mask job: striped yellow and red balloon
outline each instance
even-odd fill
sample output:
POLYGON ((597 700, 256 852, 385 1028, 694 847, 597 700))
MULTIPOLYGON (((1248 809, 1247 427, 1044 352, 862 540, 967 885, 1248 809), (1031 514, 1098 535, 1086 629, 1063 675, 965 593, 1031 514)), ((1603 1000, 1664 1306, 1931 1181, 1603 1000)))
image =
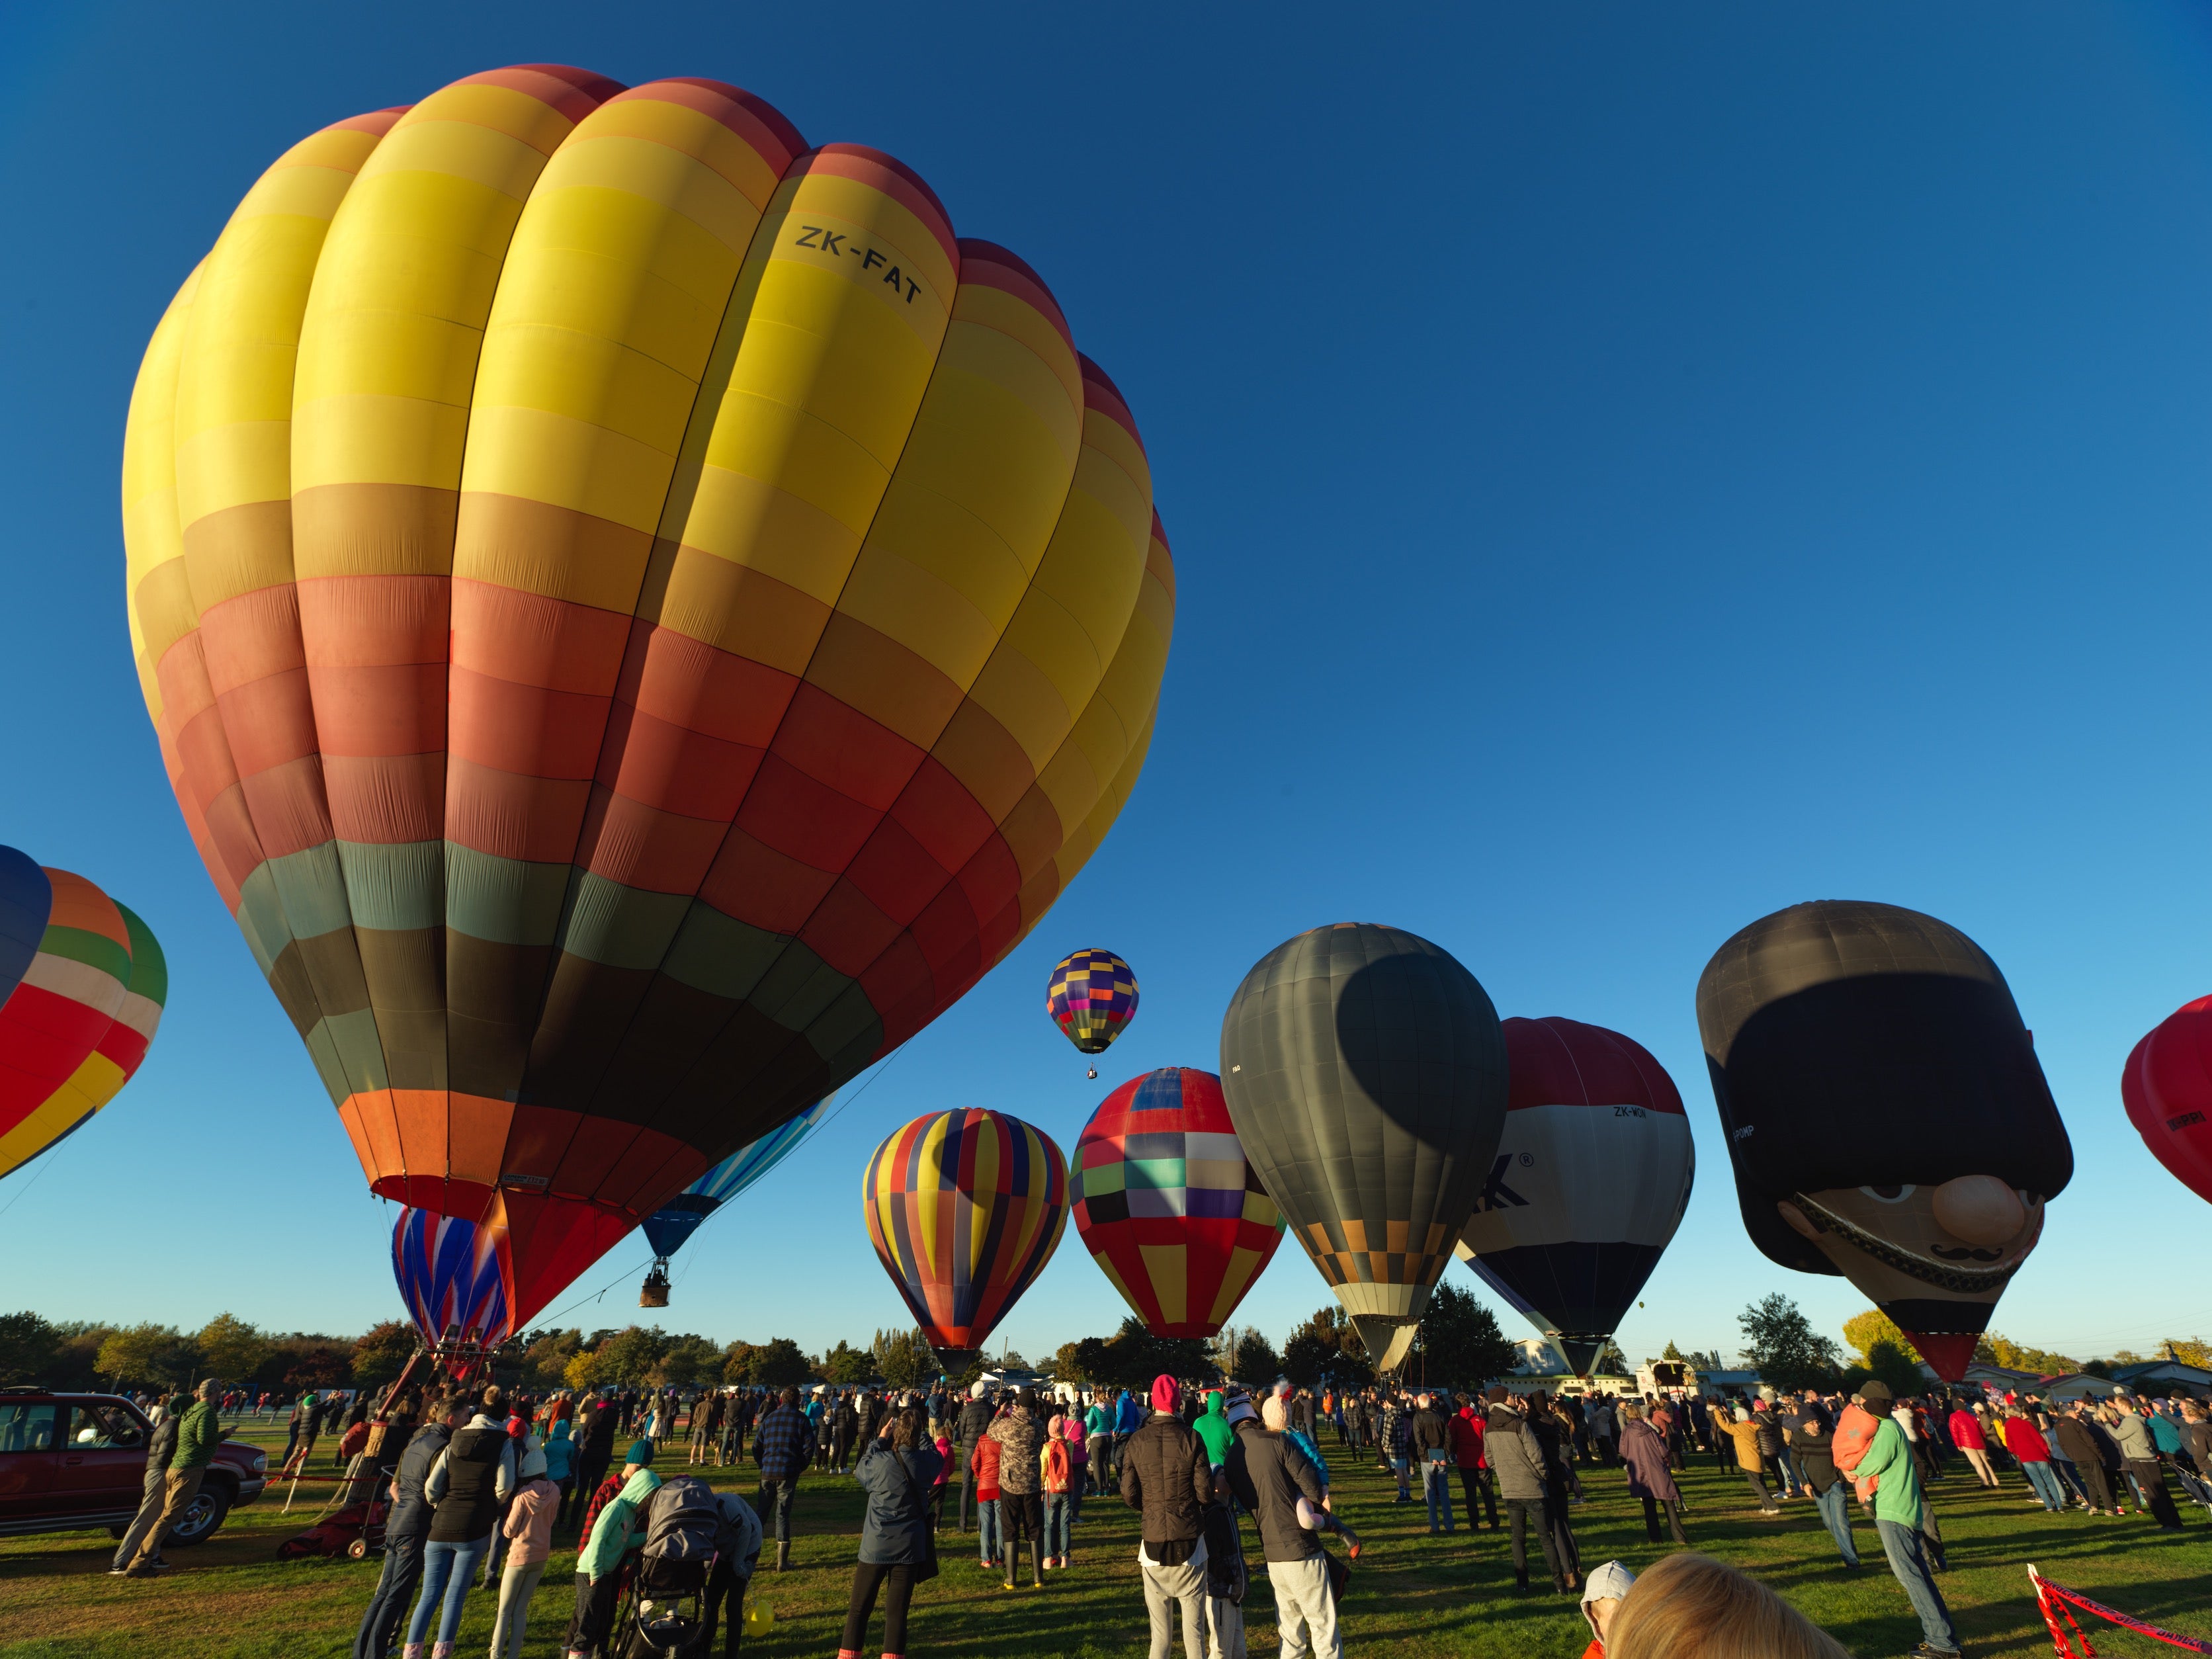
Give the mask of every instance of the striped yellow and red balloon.
POLYGON ((471 75, 412 106, 343 120, 287 151, 248 192, 153 335, 132 399, 123 484, 133 647, 174 792, 207 867, 311 1054, 375 1190, 415 1206, 479 1219, 503 1196, 523 1302, 560 1283, 720 1158, 764 1134, 929 1023, 1032 928, 1112 823, 1142 766, 1169 643, 1174 580, 1134 421, 1034 270, 1000 246, 956 236, 946 209, 908 167, 870 149, 807 143, 766 101, 720 82, 676 77, 629 89, 586 70, 538 64, 471 75))
POLYGON ((956 1371, 979 1352, 993 1330, 1048 1261, 1063 1235, 1068 1215, 1066 1165, 1059 1147, 1040 1130, 1014 1117, 981 1109, 959 1109, 916 1118, 884 1141, 868 1162, 862 1188, 866 1224, 875 1251, 944 1365, 956 1371))
POLYGON ((7 1176, 80 1127, 109 1102, 139 1069, 158 1025, 167 993, 166 963, 161 947, 142 920, 82 876, 39 866, 15 848, 0 847, 0 1176, 7 1176))

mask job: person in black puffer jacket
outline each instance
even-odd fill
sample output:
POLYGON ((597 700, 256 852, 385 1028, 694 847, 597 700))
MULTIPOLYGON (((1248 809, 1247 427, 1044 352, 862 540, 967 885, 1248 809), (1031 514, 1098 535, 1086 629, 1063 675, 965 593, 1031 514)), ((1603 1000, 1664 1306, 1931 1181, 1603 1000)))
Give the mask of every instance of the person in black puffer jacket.
POLYGON ((969 1462, 976 1443, 989 1429, 994 1413, 992 1403, 985 1398, 985 1385, 980 1380, 971 1386, 969 1397, 959 1410, 953 1439, 957 1465, 960 1472, 960 1487, 957 1510, 958 1527, 963 1533, 968 1529, 968 1512, 971 1485, 969 1462))
MULTIPOLYGON (((162 1419, 152 1428, 145 1466, 141 1507, 118 1547, 110 1572, 118 1577, 126 1571, 146 1535, 159 1518, 165 1503, 166 1472, 176 1448, 180 1419, 191 1403, 188 1396, 179 1395, 168 1401, 162 1419)), ((157 1551, 153 1563, 157 1569, 166 1567, 157 1551)))
POLYGON ((440 1401, 426 1404, 424 1425, 415 1431, 402 1450, 390 1488, 383 1568, 353 1645, 352 1659, 385 1659, 395 1642, 422 1572, 432 1509, 424 1491, 431 1472, 464 1417, 461 1407, 440 1401))
POLYGON ((1169 1603, 1179 1603, 1186 1659, 1206 1652, 1203 1613, 1208 1589, 1203 1530, 1205 1507, 1214 1493, 1208 1455, 1195 1432, 1176 1414, 1179 1389, 1175 1378, 1162 1373, 1152 1386, 1152 1413, 1131 1436, 1123 1452, 1121 1489, 1124 1502, 1142 1514, 1139 1559, 1151 1629, 1150 1659, 1168 1659, 1174 1635, 1169 1603))
POLYGON ((489 1549, 495 1518, 517 1486, 519 1464, 514 1439, 506 1432, 504 1394, 496 1387, 484 1389, 481 1407, 438 1455, 425 1481, 422 1492, 431 1509, 424 1554, 422 1586, 409 1624, 407 1659, 416 1659, 434 1611, 440 1619, 434 1659, 447 1659, 458 1631, 465 1599, 476 1570, 489 1549))

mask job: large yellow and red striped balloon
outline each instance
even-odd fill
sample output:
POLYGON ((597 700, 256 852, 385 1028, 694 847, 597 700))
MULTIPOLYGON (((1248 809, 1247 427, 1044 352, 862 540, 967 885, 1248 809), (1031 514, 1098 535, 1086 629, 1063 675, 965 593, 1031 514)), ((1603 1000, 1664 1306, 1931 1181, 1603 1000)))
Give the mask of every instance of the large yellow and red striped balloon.
POLYGON ((167 993, 166 958, 143 920, 82 876, 37 866, 13 848, 0 847, 0 1177, 12 1172, 88 1121, 137 1073, 157 1029, 167 993))
POLYGON ((629 89, 577 69, 528 65, 469 76, 411 106, 343 120, 287 151, 250 191, 155 330, 134 394, 123 471, 131 627, 142 683, 178 799, 205 863, 313 1059, 377 1192, 473 1219, 502 1191, 526 1303, 735 1148, 758 1138, 927 1024, 1032 927, 1114 821, 1141 767, 1169 643, 1174 580, 1134 422, 1034 271, 1004 248, 955 236, 946 209, 904 165, 853 144, 812 148, 762 99, 714 81, 673 78, 629 89))
POLYGON ((863 1185, 864 1209, 871 1242, 917 1323, 947 1370, 957 1371, 970 1359, 1055 1252, 1068 1217, 1067 1167, 1059 1147, 1041 1131, 1017 1118, 981 1109, 957 1109, 915 1119, 883 1142, 868 1163, 863 1185))

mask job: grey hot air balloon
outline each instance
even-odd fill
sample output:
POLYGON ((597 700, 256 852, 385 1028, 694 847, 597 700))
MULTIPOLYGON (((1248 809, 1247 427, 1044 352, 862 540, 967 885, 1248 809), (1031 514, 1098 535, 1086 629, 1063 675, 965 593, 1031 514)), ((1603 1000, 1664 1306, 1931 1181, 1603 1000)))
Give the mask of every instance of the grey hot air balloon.
POLYGON ((1288 1220, 1290 1231, 1327 1278, 1379 1368, 1395 1370, 1409 1351, 1429 1297, 1471 1214, 1500 1142, 1507 1105, 1507 1057, 1499 1021, 1484 988, 1449 951, 1400 928, 1346 922, 1307 932, 1275 948, 1249 971, 1231 1002, 1222 1029, 1221 1078, 1231 1119, 1251 1163, 1288 1220))

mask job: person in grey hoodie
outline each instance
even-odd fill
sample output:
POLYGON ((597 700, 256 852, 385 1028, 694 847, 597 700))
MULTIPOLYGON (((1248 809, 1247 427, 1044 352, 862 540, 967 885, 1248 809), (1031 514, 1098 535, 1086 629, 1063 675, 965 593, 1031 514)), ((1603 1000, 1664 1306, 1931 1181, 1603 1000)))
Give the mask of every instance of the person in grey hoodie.
POLYGON ((1540 1446, 1504 1388, 1494 1386, 1486 1396, 1490 1407, 1486 1419, 1485 1452, 1497 1476, 1500 1500, 1510 1520, 1516 1589, 1525 1592, 1529 1587, 1525 1534, 1532 1520, 1556 1594, 1566 1594, 1568 1588, 1551 1526, 1546 1463, 1540 1446))

